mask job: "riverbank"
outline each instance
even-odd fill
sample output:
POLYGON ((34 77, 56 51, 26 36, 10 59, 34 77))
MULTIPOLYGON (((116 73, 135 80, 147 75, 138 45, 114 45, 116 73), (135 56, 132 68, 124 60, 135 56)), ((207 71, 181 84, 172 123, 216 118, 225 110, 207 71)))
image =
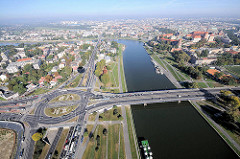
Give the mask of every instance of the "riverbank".
POLYGON ((154 65, 154 66, 159 68, 161 72, 162 73, 174 84, 176 88, 183 88, 177 79, 177 76, 175 72, 174 72, 165 65, 164 62, 153 53, 151 53, 149 49, 146 48, 149 47, 145 45, 144 47, 146 51, 149 55, 151 58, 151 60, 154 65))
POLYGON ((224 128, 223 128, 213 120, 212 120, 210 116, 207 115, 203 112, 202 111, 200 105, 195 101, 189 101, 192 105, 202 117, 216 132, 225 142, 238 156, 239 158, 240 156, 240 148, 239 144, 235 141, 234 140, 228 133, 228 132, 225 131, 224 128))

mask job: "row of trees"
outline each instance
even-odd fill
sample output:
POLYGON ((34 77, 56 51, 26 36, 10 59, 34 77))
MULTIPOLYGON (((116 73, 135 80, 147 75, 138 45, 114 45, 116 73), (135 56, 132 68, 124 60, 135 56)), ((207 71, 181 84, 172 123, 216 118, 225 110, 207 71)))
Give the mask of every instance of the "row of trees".
POLYGON ((239 65, 240 63, 240 54, 233 55, 230 53, 228 53, 226 52, 218 56, 217 61, 214 63, 219 66, 228 65, 239 65))
POLYGON ((204 70, 205 71, 203 68, 197 66, 193 67, 194 66, 185 66, 184 63, 179 63, 177 67, 181 70, 187 74, 188 74, 193 78, 198 79, 196 80, 202 79, 203 75, 204 70))

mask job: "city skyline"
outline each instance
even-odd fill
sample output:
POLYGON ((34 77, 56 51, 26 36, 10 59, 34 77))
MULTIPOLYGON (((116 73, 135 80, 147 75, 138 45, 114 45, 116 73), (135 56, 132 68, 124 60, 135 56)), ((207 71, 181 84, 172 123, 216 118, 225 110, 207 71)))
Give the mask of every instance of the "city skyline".
POLYGON ((106 0, 99 1, 95 0, 91 1, 75 1, 77 0, 61 1, 63 0, 58 1, 54 0, 50 1, 42 0, 43 1, 38 1, 20 0, 22 1, 12 0, 8 1, 6 0, 2 0, 0 3, 1 6, 5 6, 1 10, 0 21, 5 22, 16 20, 20 21, 23 20, 40 20, 44 19, 49 20, 59 20, 68 19, 72 20, 102 18, 133 18, 156 17, 224 17, 239 17, 240 15, 238 10, 238 6, 240 6, 240 1, 236 0, 229 0, 231 1, 223 0, 219 1, 213 0, 209 1, 203 0, 198 1, 184 0, 169 0, 171 1, 163 0, 160 1, 154 0, 145 1, 141 0, 133 0, 129 1, 123 0, 119 1, 113 0, 112 1, 106 0))

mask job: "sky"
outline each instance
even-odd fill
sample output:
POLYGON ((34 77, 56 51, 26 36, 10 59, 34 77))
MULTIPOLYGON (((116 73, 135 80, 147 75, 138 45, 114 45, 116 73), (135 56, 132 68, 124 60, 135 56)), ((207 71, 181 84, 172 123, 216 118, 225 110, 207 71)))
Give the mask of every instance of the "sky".
POLYGON ((96 17, 100 18, 113 17, 160 17, 183 16, 189 17, 200 16, 206 17, 210 16, 223 17, 240 17, 240 13, 239 9, 240 5, 240 0, 0 0, 0 21, 16 20, 25 19, 38 19, 47 18, 66 19, 88 17, 96 17))

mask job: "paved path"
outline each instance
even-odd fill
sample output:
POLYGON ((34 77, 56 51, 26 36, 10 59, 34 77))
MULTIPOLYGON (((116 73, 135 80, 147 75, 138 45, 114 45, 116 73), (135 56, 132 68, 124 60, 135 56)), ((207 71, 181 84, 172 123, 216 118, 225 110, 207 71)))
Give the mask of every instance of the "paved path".
POLYGON ((124 143, 125 147, 126 159, 132 159, 131 149, 130 145, 129 136, 128 130, 127 119, 126 113, 125 106, 122 106, 121 109, 122 109, 123 123, 123 127, 124 143))
MULTIPOLYGON (((233 140, 231 136, 229 136, 229 134, 219 125, 213 120, 212 121, 211 117, 205 114, 205 115, 215 127, 217 127, 218 130, 221 131, 222 135, 223 133, 224 135, 234 146, 234 147, 240 151, 240 147, 239 144, 238 144, 233 140)), ((197 101, 191 101, 191 103, 192 103, 198 108, 198 112, 200 110, 201 112, 201 107, 195 102, 197 101)), ((214 128, 213 128, 214 130, 216 129, 214 128)), ((223 139, 224 141, 226 140, 224 139, 223 139)), ((220 134, 219 135, 222 137, 220 134)), ((227 141, 226 143, 228 144, 227 141)), ((218 134, 218 131, 217 132, 218 134)))
POLYGON ((122 86, 121 74, 120 67, 120 61, 121 63, 120 59, 121 60, 119 56, 118 61, 118 71, 119 85, 119 89, 120 93, 123 93, 122 86))
MULTIPOLYGON (((105 125, 110 124, 111 125, 115 124, 119 124, 122 122, 118 120, 116 121, 98 121, 98 124, 105 125)), ((95 121, 88 121, 87 124, 94 125, 95 123, 95 121)))

